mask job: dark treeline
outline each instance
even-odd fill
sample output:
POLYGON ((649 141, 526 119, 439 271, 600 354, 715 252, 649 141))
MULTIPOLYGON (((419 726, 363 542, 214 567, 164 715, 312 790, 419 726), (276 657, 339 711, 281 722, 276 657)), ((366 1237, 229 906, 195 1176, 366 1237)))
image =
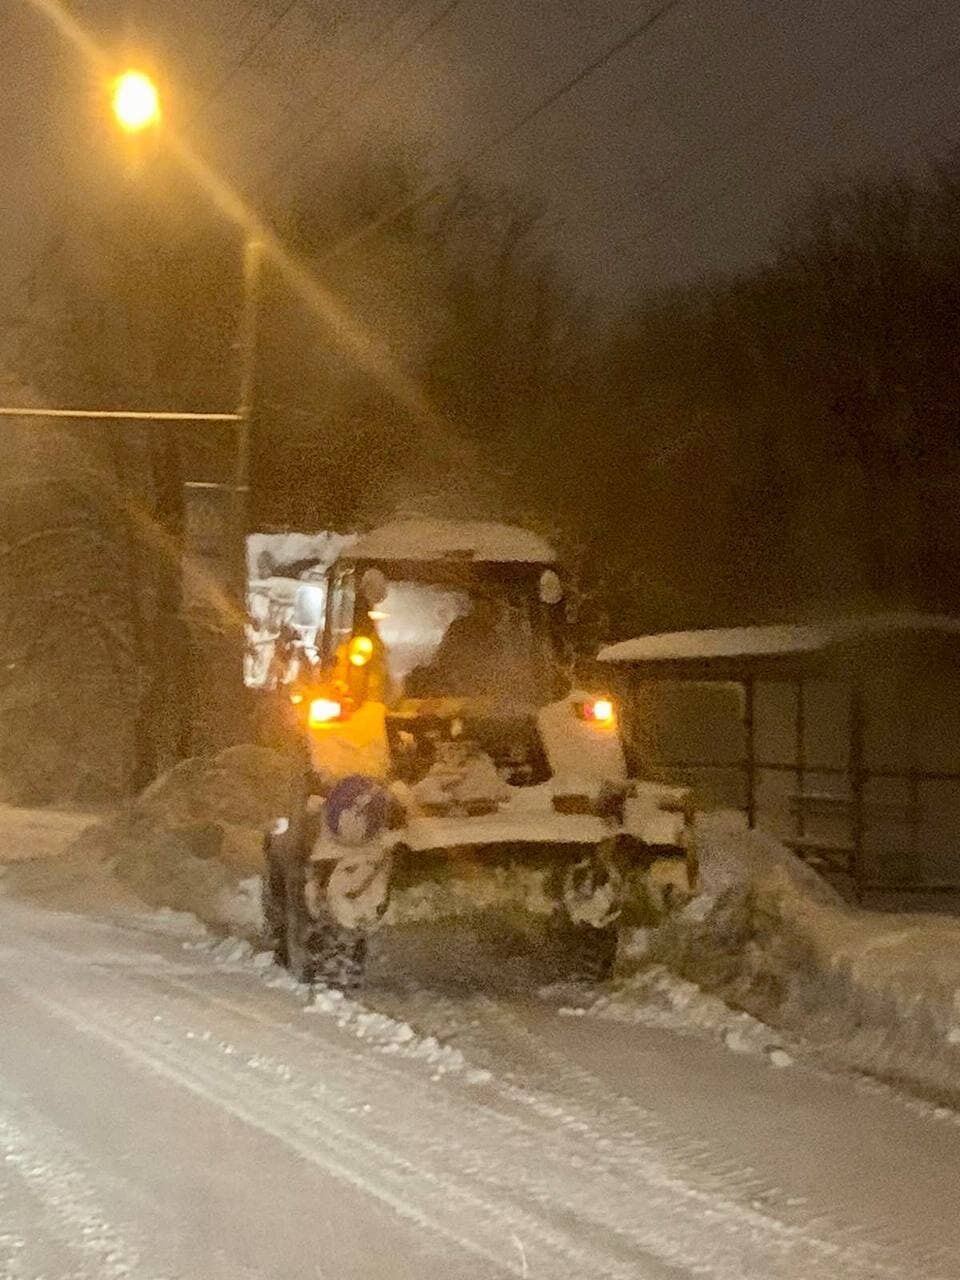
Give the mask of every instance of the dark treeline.
MULTIPOLYGON (((960 455, 955 438, 960 389, 960 169, 948 164, 917 180, 850 181, 813 193, 754 273, 650 296, 640 288, 614 316, 588 301, 553 255, 544 211, 465 184, 442 200, 397 216, 371 236, 355 237, 384 208, 400 208, 416 188, 415 166, 360 159, 336 167, 272 216, 279 233, 320 287, 308 307, 287 278, 268 266, 261 288, 254 472, 255 521, 262 527, 354 529, 400 512, 502 518, 531 524, 558 541, 580 597, 580 646, 650 630, 894 607, 957 609, 960 592, 960 455)), ((93 435, 86 429, 52 435, 4 504, 0 743, 17 732, 25 698, 44 688, 44 653, 75 666, 79 689, 92 651, 87 625, 123 637, 110 668, 111 705, 150 707, 155 618, 171 585, 161 542, 144 534, 152 519, 177 532, 169 485, 174 454, 182 479, 224 479, 230 474, 230 433, 207 430, 93 435), (24 556, 24 588, 36 593, 41 570, 69 589, 71 625, 27 651, 22 630, 44 624, 35 606, 20 610, 18 556, 24 556), (94 526, 117 553, 77 553, 77 528, 94 526), (54 498, 68 491, 72 509, 64 516, 54 498), (50 476, 70 475, 68 490, 45 481, 50 476), (52 536, 61 518, 72 542, 52 536)), ((56 237, 41 259, 9 372, 41 401, 131 407, 233 408, 236 396, 241 237, 197 210, 197 200, 171 178, 164 195, 95 201, 85 222, 56 237)), ((128 772, 129 736, 117 731, 115 760, 94 762, 105 791, 128 772)), ((62 719, 75 695, 58 687, 62 719)))
POLYGON ((818 191, 781 237, 768 264, 748 277, 696 287, 672 297, 640 301, 610 329, 595 362, 595 380, 601 388, 590 433, 613 487, 604 505, 610 520, 595 527, 597 555, 616 547, 623 578, 636 566, 638 590, 629 591, 631 613, 614 630, 764 619, 882 607, 956 609, 960 595, 960 452, 957 439, 960 387, 960 171, 944 167, 924 181, 853 182, 818 191), (615 536, 626 512, 634 513, 621 542, 615 536))

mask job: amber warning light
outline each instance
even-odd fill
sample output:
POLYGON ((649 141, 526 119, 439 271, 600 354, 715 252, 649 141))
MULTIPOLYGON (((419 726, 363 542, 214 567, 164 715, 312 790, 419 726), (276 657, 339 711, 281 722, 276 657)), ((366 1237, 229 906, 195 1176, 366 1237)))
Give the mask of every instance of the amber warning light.
POLYGON ((610 698, 600 697, 577 704, 577 710, 580 718, 587 722, 607 727, 612 726, 616 719, 616 711, 614 703, 610 698))
POLYGON ((367 664, 372 658, 374 651, 374 645, 372 639, 365 635, 358 635, 351 640, 348 650, 349 661, 354 666, 361 667, 367 664))

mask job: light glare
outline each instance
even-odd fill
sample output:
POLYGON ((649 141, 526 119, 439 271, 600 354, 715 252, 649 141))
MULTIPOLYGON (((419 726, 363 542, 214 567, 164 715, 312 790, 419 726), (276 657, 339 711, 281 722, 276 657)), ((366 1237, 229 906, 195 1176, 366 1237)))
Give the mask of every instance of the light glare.
POLYGON ((320 727, 338 719, 343 711, 340 703, 331 699, 319 698, 311 702, 308 715, 308 722, 311 727, 320 727))
POLYGON ((349 646, 349 660, 353 666, 361 667, 367 664, 373 656, 374 646, 371 638, 362 634, 353 638, 349 646))
POLYGON ((139 71, 129 70, 120 75, 114 82, 112 101, 114 115, 122 128, 129 133, 139 132, 157 123, 160 117, 159 95, 155 84, 147 75, 139 71))
POLYGON ((592 713, 595 720, 600 723, 612 723, 615 713, 613 702, 608 699, 596 699, 592 705, 592 713))

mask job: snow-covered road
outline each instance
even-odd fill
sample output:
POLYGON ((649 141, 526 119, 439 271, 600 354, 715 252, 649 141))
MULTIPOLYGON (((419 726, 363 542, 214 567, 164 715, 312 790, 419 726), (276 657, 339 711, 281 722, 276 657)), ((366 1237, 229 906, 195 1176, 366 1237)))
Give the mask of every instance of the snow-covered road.
POLYGON ((170 920, 119 913, 112 919, 63 914, 0 898, 0 1277, 6 1279, 223 1280, 485 1280, 508 1275, 543 1280, 654 1280, 695 1275, 724 1280, 943 1280, 960 1277, 960 1127, 955 1119, 802 1062, 777 1070, 763 1053, 737 1053, 704 1036, 605 1018, 560 1016, 559 1005, 530 996, 434 995, 375 986, 367 1002, 387 1015, 377 1019, 331 1000, 305 1010, 303 993, 270 983, 250 962, 232 963, 173 931, 170 920), (448 1040, 458 1052, 444 1055, 389 1017, 448 1040))

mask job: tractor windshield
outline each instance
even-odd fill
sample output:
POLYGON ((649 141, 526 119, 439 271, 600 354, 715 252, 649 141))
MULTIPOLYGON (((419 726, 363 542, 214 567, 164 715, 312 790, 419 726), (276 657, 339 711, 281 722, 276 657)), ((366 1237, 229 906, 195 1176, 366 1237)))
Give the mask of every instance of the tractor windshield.
POLYGON ((391 580, 384 600, 369 612, 384 646, 388 671, 395 697, 431 698, 462 697, 530 705, 542 703, 549 695, 551 676, 550 648, 538 601, 504 584, 452 585, 413 580, 391 580))

